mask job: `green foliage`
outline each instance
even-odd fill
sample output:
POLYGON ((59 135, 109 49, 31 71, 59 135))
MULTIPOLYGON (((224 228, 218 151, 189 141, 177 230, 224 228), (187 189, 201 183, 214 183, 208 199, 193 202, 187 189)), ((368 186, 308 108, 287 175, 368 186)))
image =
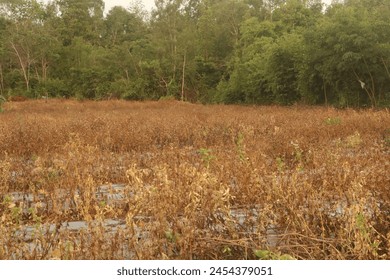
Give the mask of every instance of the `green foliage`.
POLYGON ((204 148, 202 148, 198 150, 198 152, 201 156, 202 160, 207 168, 211 167, 210 166, 210 163, 216 158, 214 157, 216 156, 212 155, 212 150, 204 148))
POLYGON ((355 133, 351 135, 349 135, 346 139, 346 143, 347 147, 352 148, 359 147, 363 142, 363 141, 359 132, 357 131, 355 131, 355 133))
POLYGON ((244 162, 248 159, 246 155, 245 148, 244 139, 244 135, 240 132, 237 137, 236 142, 237 152, 239 156, 240 161, 244 162))
POLYGON ((149 15, 136 4, 129 8, 115 7, 103 15, 104 4, 102 0, 61 0, 42 3, 35 0, 3 1, 0 11, 0 93, 38 98, 42 96, 59 96, 95 99, 99 100, 113 97, 133 100, 158 99, 163 96, 172 96, 192 101, 226 103, 273 104, 288 105, 298 103, 335 105, 339 107, 358 106, 377 106, 386 107, 390 105, 390 6, 388 1, 353 0, 331 5, 324 11, 321 1, 285 0, 262 1, 242 0, 201 1, 159 0, 155 9, 149 15))
POLYGON ((276 163, 278 171, 281 172, 285 169, 285 159, 282 157, 277 157, 276 159, 276 163))
POLYGON ((175 243, 177 241, 178 235, 172 231, 171 230, 167 230, 166 232, 165 230, 165 236, 168 241, 172 243, 175 243))
MULTIPOLYGON (((305 95, 314 95, 313 100, 343 106, 355 106, 370 105, 375 106, 379 103, 384 102, 385 93, 389 91, 389 77, 386 73, 388 61, 383 57, 389 57, 388 49, 390 45, 390 33, 381 28, 389 27, 388 22, 384 22, 380 17, 373 17, 366 8, 355 6, 332 6, 328 11, 327 16, 313 28, 304 32, 308 55, 305 62, 305 68, 301 76, 300 85, 305 91, 305 95)), ((373 7, 372 13, 377 14, 383 7, 373 7)))
POLYGON ((387 129, 384 134, 384 142, 386 146, 390 146, 390 129, 387 129))
POLYGON ((329 117, 325 120, 325 124, 330 125, 337 125, 341 124, 341 119, 338 117, 329 117))
POLYGON ((300 95, 297 82, 299 73, 300 61, 300 56, 302 52, 302 38, 297 34, 286 34, 279 38, 271 49, 268 57, 266 74, 265 76, 267 80, 273 96, 273 100, 277 103, 282 104, 292 104, 300 99, 300 95))
POLYGON ((158 99, 161 101, 174 101, 176 100, 175 96, 171 95, 165 95, 167 96, 162 96, 158 99))
POLYGON ((296 260, 295 258, 287 254, 276 253, 268 250, 254 250, 254 253, 257 258, 261 260, 296 260))

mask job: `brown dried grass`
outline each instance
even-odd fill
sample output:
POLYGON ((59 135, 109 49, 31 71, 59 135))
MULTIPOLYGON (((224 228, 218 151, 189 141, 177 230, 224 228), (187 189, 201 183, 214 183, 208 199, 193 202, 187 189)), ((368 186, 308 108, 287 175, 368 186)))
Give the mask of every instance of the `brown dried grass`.
POLYGON ((0 227, 0 259, 122 259, 127 258, 150 259, 253 259, 261 249, 274 258, 288 256, 299 259, 390 259, 390 235, 390 178, 389 143, 390 115, 387 110, 340 110, 316 107, 250 107, 213 105, 208 106, 177 102, 148 102, 47 100, 5 104, 0 117, 0 215, 2 221, 0 227), (113 204, 103 201, 95 195, 98 185, 124 183, 126 185, 120 200, 113 204), (14 192, 33 194, 34 203, 17 201, 10 196, 14 192), (87 227, 76 231, 64 228, 63 222, 85 221, 87 227), (103 223, 108 219, 124 222, 111 231, 103 223), (34 233, 28 237, 27 224, 34 233))

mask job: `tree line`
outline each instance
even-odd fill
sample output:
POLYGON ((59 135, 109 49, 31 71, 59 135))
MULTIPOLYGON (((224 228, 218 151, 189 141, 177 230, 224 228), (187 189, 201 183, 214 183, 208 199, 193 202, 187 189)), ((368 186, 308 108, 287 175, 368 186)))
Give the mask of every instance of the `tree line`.
POLYGON ((287 104, 323 104, 339 106, 389 106, 390 99, 390 0, 353 0, 335 1, 329 6, 324 6, 320 0, 155 0, 156 8, 147 13, 139 3, 133 2, 130 8, 114 7, 104 15, 104 0, 55 0, 45 4, 35 0, 0 0, 0 93, 3 97, 24 96, 31 98, 50 97, 69 97, 95 99, 121 98, 135 100, 170 98, 207 103, 287 104))

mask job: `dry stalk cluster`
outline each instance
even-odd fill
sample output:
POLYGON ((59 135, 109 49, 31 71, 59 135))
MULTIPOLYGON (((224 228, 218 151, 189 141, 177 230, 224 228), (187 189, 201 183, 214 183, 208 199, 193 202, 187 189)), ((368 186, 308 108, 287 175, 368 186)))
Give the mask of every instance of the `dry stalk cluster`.
POLYGON ((0 118, 0 259, 253 259, 257 258, 334 259, 390 259, 390 147, 389 143, 390 115, 388 111, 365 110, 361 111, 310 107, 272 107, 204 106, 171 101, 132 103, 123 101, 79 102, 68 100, 5 102, 0 118))

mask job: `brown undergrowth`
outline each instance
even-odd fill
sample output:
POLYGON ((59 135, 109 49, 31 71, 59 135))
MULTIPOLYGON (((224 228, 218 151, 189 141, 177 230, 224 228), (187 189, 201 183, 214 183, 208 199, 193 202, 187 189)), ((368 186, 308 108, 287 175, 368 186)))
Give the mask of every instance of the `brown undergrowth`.
POLYGON ((46 101, 7 102, 0 116, 0 259, 197 259, 390 259, 390 137, 390 113, 385 110, 339 110, 328 108, 282 107, 205 106, 170 101, 141 103, 120 101, 93 102, 89 101, 50 100, 46 101))

